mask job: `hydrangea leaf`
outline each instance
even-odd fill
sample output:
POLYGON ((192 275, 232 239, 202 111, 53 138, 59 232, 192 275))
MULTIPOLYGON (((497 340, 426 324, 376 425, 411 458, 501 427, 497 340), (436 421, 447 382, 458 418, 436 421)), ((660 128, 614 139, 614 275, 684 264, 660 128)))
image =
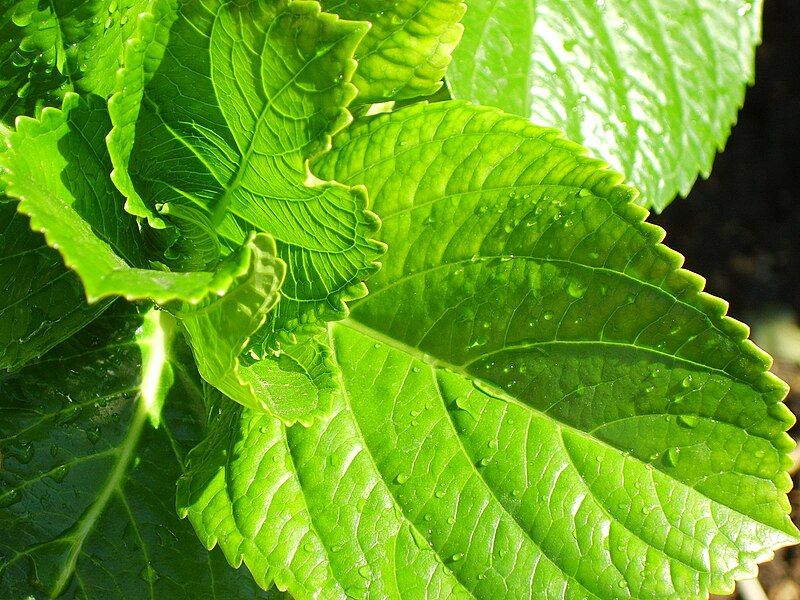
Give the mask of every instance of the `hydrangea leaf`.
POLYGON ((754 49, 760 40, 762 0, 702 0, 691 4, 657 0, 638 4, 620 0, 564 2, 557 0, 541 0, 534 3, 502 0, 471 4, 464 21, 465 33, 447 76, 454 97, 473 100, 531 118, 534 122, 554 124, 625 174, 643 191, 638 203, 660 212, 679 193, 685 197, 699 174, 708 176, 716 150, 722 150, 743 101, 746 84, 753 80, 754 49))
POLYGON ((104 98, 109 97, 116 86, 116 73, 121 63, 126 42, 135 37, 139 20, 147 17, 160 0, 53 0, 47 3, 36 0, 13 0, 4 2, 0 8, 0 109, 0 120, 22 114, 31 115, 37 103, 60 105, 64 93, 68 91, 96 94, 104 98))
POLYGON ((463 30, 460 21, 466 9, 463 0, 407 0, 391 3, 380 0, 365 0, 358 2, 338 0, 324 0, 320 3, 326 11, 333 12, 346 19, 371 22, 372 26, 355 53, 359 63, 353 81, 359 91, 358 102, 372 103, 421 97, 433 94, 441 87, 443 77, 451 60, 451 56, 461 37, 463 30))
POLYGON ((110 126, 104 102, 92 98, 88 104, 75 94, 67 93, 63 109, 45 108, 38 119, 20 117, 17 121, 17 130, 8 137, 10 149, 0 154, 0 166, 6 170, 7 195, 19 201, 18 210, 31 218, 31 228, 43 233, 49 245, 58 248, 67 266, 78 272, 90 301, 112 296, 150 299, 159 303, 177 300, 197 303, 212 292, 222 294, 238 276, 247 271, 251 252, 245 244, 214 272, 174 272, 149 268, 135 220, 124 211, 122 199, 109 178, 111 164, 103 140, 110 126))
POLYGON ((14 370, 42 354, 88 324, 108 306, 107 302, 91 305, 87 304, 79 278, 65 267, 58 252, 48 247, 42 235, 31 231, 27 217, 16 212, 16 206, 0 195, 0 289, 5 290, 0 300, 0 369, 14 370))
POLYGON ((252 335, 259 330, 280 298, 279 292, 285 273, 285 264, 276 257, 276 246, 273 238, 262 234, 254 238, 255 250, 248 272, 239 277, 223 297, 208 299, 194 306, 188 305, 174 312, 184 327, 193 350, 198 369, 203 378, 241 404, 276 416, 290 425, 299 419, 310 422, 320 409, 317 390, 311 385, 314 380, 303 373, 302 378, 310 387, 298 390, 286 390, 285 382, 275 379, 282 371, 275 359, 266 358, 249 365, 241 365, 240 357, 252 335))
POLYGON ((229 569, 219 552, 207 553, 188 526, 174 514, 175 479, 183 472, 185 454, 204 434, 204 409, 191 384, 177 384, 162 412, 158 430, 149 425, 152 395, 169 384, 172 358, 167 331, 161 328, 162 313, 150 312, 143 320, 128 308, 114 307, 87 329, 17 374, 4 376, 0 390, 0 445, 4 462, 0 475, 0 517, 4 523, 0 536, 0 594, 3 598, 46 597, 189 599, 272 598, 278 594, 260 591, 251 579, 229 569), (141 345, 159 347, 144 361, 141 345))
POLYGON ((330 341, 342 375, 331 416, 307 428, 282 426, 276 419, 229 403, 189 460, 189 468, 179 484, 178 503, 208 548, 218 544, 234 566, 244 562, 262 587, 274 581, 301 599, 319 591, 326 597, 447 597, 684 598, 731 590, 735 579, 752 575, 777 546, 798 542, 798 534, 788 517, 788 452, 794 444, 784 432, 794 420, 782 401, 787 386, 767 372, 771 359, 746 340, 747 328, 725 315, 726 303, 702 292, 703 279, 680 268, 682 257, 660 244, 664 232, 643 221, 646 211, 631 202, 636 193, 614 173, 556 132, 494 110, 450 102, 404 109, 348 130, 317 166, 321 175, 367 186, 383 219, 382 240, 389 245, 385 267, 370 280, 371 294, 353 305, 349 318, 329 325, 330 341))
MULTIPOLYGON (((114 166, 129 173, 131 186, 121 186, 130 206, 138 207, 154 227, 178 227, 167 215, 157 213, 159 205, 190 206, 204 211, 219 234, 224 252, 240 245, 245 234, 252 230, 268 232, 277 239, 279 256, 287 262, 288 270, 281 301, 262 338, 271 338, 271 331, 294 329, 322 318, 340 318, 346 314, 344 300, 364 294, 363 279, 376 269, 382 246, 368 238, 377 227, 377 219, 365 210, 365 191, 315 179, 308 168, 307 159, 327 150, 332 136, 351 119, 346 107, 357 93, 350 81, 356 64, 352 57, 367 24, 347 22, 322 12, 316 2, 228 2, 208 0, 180 3, 177 19, 171 28, 163 60, 142 92, 143 102, 136 124, 133 150, 125 164, 114 166)), ((122 104, 124 95, 114 99, 122 104)))

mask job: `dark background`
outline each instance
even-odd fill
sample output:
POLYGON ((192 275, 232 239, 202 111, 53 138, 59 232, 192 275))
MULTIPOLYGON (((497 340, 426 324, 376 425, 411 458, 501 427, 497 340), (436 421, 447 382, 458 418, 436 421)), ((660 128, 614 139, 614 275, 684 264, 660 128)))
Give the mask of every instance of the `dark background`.
MULTIPOLYGON (((677 199, 660 214, 650 218, 668 231, 666 243, 686 256, 685 267, 707 277, 707 291, 731 301, 730 315, 754 324, 754 338, 776 356, 774 371, 794 387, 786 403, 800 417, 800 330, 797 325, 800 308, 800 0, 765 0, 763 43, 757 53, 755 86, 748 90, 743 109, 724 152, 717 157, 711 176, 707 181, 699 181, 687 199, 677 199)), ((800 548, 779 550, 774 561, 762 566, 759 579, 770 600, 800 600, 800 548)), ((800 526, 800 476, 794 473, 795 489, 790 495, 795 523, 800 526)), ((739 599, 757 600, 752 591, 739 587, 739 599)), ((800 428, 796 425, 790 432, 796 440, 800 438, 800 428)))
POLYGON ((686 267, 707 277, 709 291, 731 301, 731 314, 740 319, 769 305, 784 305, 800 311, 800 0, 765 0, 763 41, 757 53, 755 86, 748 91, 743 109, 724 152, 717 157, 711 176, 707 181, 699 180, 687 199, 677 198, 661 215, 650 218, 668 231, 666 243, 686 256, 686 267))

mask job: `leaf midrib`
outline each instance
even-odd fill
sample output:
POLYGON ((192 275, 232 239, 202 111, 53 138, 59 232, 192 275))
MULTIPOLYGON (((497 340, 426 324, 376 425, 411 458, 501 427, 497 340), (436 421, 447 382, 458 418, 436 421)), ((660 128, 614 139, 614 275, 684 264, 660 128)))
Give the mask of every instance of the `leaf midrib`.
POLYGON ((123 494, 121 483, 126 474, 133 457, 148 417, 148 411, 143 402, 138 401, 128 431, 119 448, 118 458, 97 498, 83 515, 76 523, 76 530, 72 537, 73 542, 68 556, 53 587, 53 597, 57 597, 63 592, 75 570, 77 561, 86 539, 96 526, 107 505, 115 492, 123 494))
MULTIPOLYGON (((341 326, 370 339, 374 340, 424 363, 436 369, 446 369, 470 381, 479 381, 485 393, 499 400, 507 402, 541 415, 545 419, 557 423, 560 427, 594 443, 603 446, 616 453, 624 454, 623 450, 604 440, 596 438, 589 433, 579 429, 574 426, 519 400, 500 389, 492 382, 485 381, 467 372, 463 367, 438 358, 363 324, 352 317, 332 323, 331 328, 341 326)), ((739 510, 717 499, 710 498, 656 465, 652 466, 677 485, 688 489, 733 512, 745 518, 754 520, 774 532, 787 536, 786 532, 751 516, 743 513, 739 510)), ((632 460, 644 465, 644 461, 632 454, 628 454, 625 458, 632 460)))
MULTIPOLYGON (((429 268, 404 274, 383 287, 370 291, 370 295, 360 301, 350 304, 354 307, 363 302, 368 302, 381 293, 412 278, 428 274, 439 269, 447 268, 497 260, 527 260, 544 263, 562 264, 577 268, 600 272, 625 279, 645 288, 649 288, 672 299, 674 303, 682 306, 703 317, 707 324, 723 335, 714 325, 710 318, 696 307, 681 299, 670 291, 652 283, 638 279, 622 271, 618 271, 607 267, 587 265, 570 259, 557 259, 531 255, 509 254, 498 254, 496 255, 481 255, 476 261, 471 258, 457 261, 439 263, 429 268)), ((690 359, 633 343, 613 342, 602 340, 591 341, 597 343, 623 345, 657 354, 686 363, 702 370, 721 374, 746 385, 751 385, 739 377, 724 370, 695 362, 690 359)))

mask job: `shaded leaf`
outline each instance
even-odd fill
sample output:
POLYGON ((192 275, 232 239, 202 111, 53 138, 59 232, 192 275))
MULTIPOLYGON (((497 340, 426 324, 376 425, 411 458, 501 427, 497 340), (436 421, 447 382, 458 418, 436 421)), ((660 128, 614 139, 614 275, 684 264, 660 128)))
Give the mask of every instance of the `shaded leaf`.
POLYGON ((11 121, 14 116, 22 114, 32 115, 37 104, 60 105, 64 94, 69 91, 97 94, 105 98, 111 94, 116 84, 116 73, 121 63, 126 41, 135 37, 139 20, 145 17, 160 0, 52 0, 46 3, 35 0, 6 0, 0 6, 0 119, 11 121))
POLYGON ((48 247, 42 235, 31 231, 27 218, 17 213, 15 205, 0 196, 0 287, 3 291, 0 301, 0 369, 14 370, 22 366, 31 359, 39 356, 89 323, 109 305, 107 301, 91 306, 87 304, 79 278, 65 267, 58 252, 48 247))
POLYGON ((192 532, 174 516, 174 481, 181 473, 185 454, 203 434, 203 408, 190 385, 177 387, 163 410, 158 431, 148 424, 155 392, 162 393, 171 380, 169 340, 157 312, 142 318, 119 304, 87 329, 16 375, 4 377, 0 389, 0 447, 4 461, 0 470, 0 516, 4 525, 0 537, 0 595, 5 598, 56 596, 107 598, 269 598, 273 594, 260 592, 251 580, 229 569, 218 553, 206 553, 192 532), (141 345, 147 346, 161 339, 156 352, 143 362, 141 345))

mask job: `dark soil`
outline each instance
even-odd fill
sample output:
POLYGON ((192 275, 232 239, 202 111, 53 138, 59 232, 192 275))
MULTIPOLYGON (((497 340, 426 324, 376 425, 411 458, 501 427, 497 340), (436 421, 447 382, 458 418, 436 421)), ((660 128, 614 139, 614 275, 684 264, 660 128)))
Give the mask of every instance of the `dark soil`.
MULTIPOLYGON (((764 42, 757 54, 756 85, 748 92, 744 108, 724 153, 718 157, 710 180, 698 182, 688 199, 677 199, 663 214, 651 219, 668 230, 667 244, 686 255, 686 267, 708 278, 707 291, 731 301, 730 313, 741 320, 749 320, 777 307, 797 315, 800 311, 800 0, 765 0, 764 42)), ((793 548, 779 551, 774 561, 762 566, 760 580, 771 600, 800 600, 800 549, 793 548)), ((776 362, 775 372, 795 388, 788 400, 790 408, 800 417, 800 365, 790 362, 776 362)), ((800 526, 800 492, 795 488, 790 497, 795 508, 793 519, 800 526)), ((800 440, 800 426, 789 432, 800 440)), ((800 478, 795 474, 795 485, 800 487, 800 478)))

